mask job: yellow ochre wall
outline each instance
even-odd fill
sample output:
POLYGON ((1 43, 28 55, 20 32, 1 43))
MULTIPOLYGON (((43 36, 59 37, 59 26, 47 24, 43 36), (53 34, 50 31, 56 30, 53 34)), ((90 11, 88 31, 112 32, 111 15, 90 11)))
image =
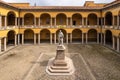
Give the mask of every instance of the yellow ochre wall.
MULTIPOLYGON (((66 15, 67 19, 68 17, 72 17, 72 15, 77 13, 81 15, 81 16, 85 18, 86 16, 87 18, 89 14, 93 13, 97 15, 97 17, 101 17, 101 13, 97 11, 92 12, 94 11, 78 12, 80 11, 76 12, 78 11, 74 12, 65 12, 67 11, 63 12, 65 11, 61 12, 49 12, 45 11, 47 12, 43 11, 45 12, 40 12, 26 11, 22 11, 20 12, 20 16, 19 16, 19 12, 13 9, 11 9, 0 7, 0 11, 1 15, 7 16, 8 12, 12 11, 13 12, 15 13, 16 17, 21 17, 23 18, 25 14, 30 13, 32 13, 34 16, 35 17, 39 18, 42 14, 47 13, 51 16, 49 17, 55 18, 58 14, 62 13, 66 15)), ((105 17, 105 14, 110 11, 110 13, 111 11, 113 15, 117 16, 120 12, 120 7, 116 8, 113 8, 106 10, 102 12, 102 17, 105 17)), ((11 30, 1 30, 0 33, 0 37, 6 37, 8 32, 11 30)), ((16 34, 20 33, 23 34, 26 29, 24 28, 22 29, 13 29, 16 33, 16 34)), ((116 30, 110 29, 111 30, 113 35, 118 36, 119 36, 120 32, 120 30, 116 30)), ((64 28, 62 29, 66 30, 67 33, 73 33, 71 32, 75 29, 71 28, 64 28)), ((57 29, 58 31, 59 29, 48 28, 48 29, 50 32, 51 33, 56 33, 57 29)), ((92 29, 90 28, 80 28, 80 31, 81 29, 83 33, 87 33, 89 29, 92 29)), ((38 34, 43 29, 33 29, 35 28, 31 29, 35 32, 34 33, 38 34)), ((97 32, 100 33, 101 29, 100 28, 96 28, 97 32)), ((106 29, 102 29, 102 33, 105 33, 106 29)))

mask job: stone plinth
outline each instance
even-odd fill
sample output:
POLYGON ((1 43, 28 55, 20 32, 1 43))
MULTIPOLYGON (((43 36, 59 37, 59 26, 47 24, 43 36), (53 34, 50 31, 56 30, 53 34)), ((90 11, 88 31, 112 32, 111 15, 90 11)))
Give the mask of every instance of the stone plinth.
POLYGON ((51 58, 48 62, 47 69, 46 67, 46 72, 50 75, 71 75, 74 71, 75 70, 73 64, 72 60, 69 58, 65 56, 65 49, 64 45, 58 45, 57 48, 56 57, 55 58, 51 58))
POLYGON ((53 65, 56 66, 67 66, 67 64, 65 60, 65 49, 64 45, 58 45, 57 48, 56 52, 57 50, 56 55, 56 56, 53 62, 53 65))

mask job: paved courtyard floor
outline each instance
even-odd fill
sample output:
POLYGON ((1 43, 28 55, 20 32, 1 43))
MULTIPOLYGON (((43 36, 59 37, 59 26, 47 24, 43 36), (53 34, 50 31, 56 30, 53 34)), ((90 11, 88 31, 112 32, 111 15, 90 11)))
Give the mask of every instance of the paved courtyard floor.
POLYGON ((103 46, 99 45, 89 45, 73 44, 65 45, 66 47, 66 56, 70 57, 73 61, 75 68, 75 73, 69 76, 52 76, 48 75, 45 71, 48 61, 50 58, 55 57, 56 51, 56 46, 58 45, 42 44, 40 45, 29 45, 19 46, 7 52, 3 55, 0 56, 0 80, 120 80, 120 55, 117 53, 103 46))

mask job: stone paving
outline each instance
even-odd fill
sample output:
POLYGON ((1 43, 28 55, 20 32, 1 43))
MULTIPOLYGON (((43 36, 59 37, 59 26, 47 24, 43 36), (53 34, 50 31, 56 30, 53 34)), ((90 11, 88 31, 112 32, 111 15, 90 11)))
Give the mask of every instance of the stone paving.
POLYGON ((74 74, 70 76, 51 76, 46 73, 45 70, 49 59, 55 56, 56 49, 56 45, 44 44, 40 44, 42 45, 29 45, 19 46, 12 50, 8 52, 1 56, 0 57, 0 80, 120 80, 120 55, 113 51, 103 46, 97 45, 89 45, 73 44, 65 45, 66 47, 66 56, 70 57, 73 61, 74 65, 76 69, 74 74))

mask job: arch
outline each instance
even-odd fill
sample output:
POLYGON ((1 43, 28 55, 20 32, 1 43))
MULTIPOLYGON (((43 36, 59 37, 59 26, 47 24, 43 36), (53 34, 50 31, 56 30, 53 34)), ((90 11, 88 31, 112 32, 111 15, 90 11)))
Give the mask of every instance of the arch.
POLYGON ((66 41, 66 34, 67 34, 66 30, 63 29, 58 29, 56 32, 56 40, 58 43, 58 35, 60 30, 63 32, 64 36, 64 39, 63 37, 64 41, 63 39, 64 44, 66 41))
POLYGON ((24 25, 34 25, 34 15, 31 13, 26 13, 24 16, 24 25))
POLYGON ((107 12, 105 15, 105 25, 111 26, 113 23, 112 24, 113 17, 112 12, 107 12))
POLYGON ((88 15, 88 25, 97 25, 97 15, 93 13, 92 13, 88 15))
POLYGON ((27 43, 34 43, 34 31, 30 29, 26 29, 24 32, 24 42, 27 43))
POLYGON ((56 25, 66 25, 66 21, 67 17, 65 14, 61 13, 59 14, 57 14, 56 19, 56 25))
POLYGON ((7 17, 7 25, 10 26, 15 26, 15 21, 16 15, 13 11, 9 11, 11 12, 8 12, 7 17))
POLYGON ((40 32, 40 42, 43 43, 50 43, 50 31, 47 29, 42 29, 40 32))
POLYGON ((40 18, 41 22, 41 25, 50 25, 50 22, 51 18, 50 14, 46 13, 42 13, 44 14, 41 14, 40 18))
POLYGON ((14 30, 10 30, 7 34, 7 44, 10 45, 14 45, 15 43, 14 44, 15 40, 15 31, 14 30))
POLYGON ((105 37, 106 35, 105 41, 107 45, 112 45, 112 32, 110 30, 106 30, 105 33, 105 37))
POLYGON ((82 25, 82 15, 78 13, 76 13, 72 15, 72 25, 82 25))
POLYGON ((82 31, 79 29, 74 29, 72 32, 72 41, 75 42, 81 42, 82 40, 82 31))
POLYGON ((88 32, 88 42, 97 42, 97 30, 95 29, 90 29, 88 32))

